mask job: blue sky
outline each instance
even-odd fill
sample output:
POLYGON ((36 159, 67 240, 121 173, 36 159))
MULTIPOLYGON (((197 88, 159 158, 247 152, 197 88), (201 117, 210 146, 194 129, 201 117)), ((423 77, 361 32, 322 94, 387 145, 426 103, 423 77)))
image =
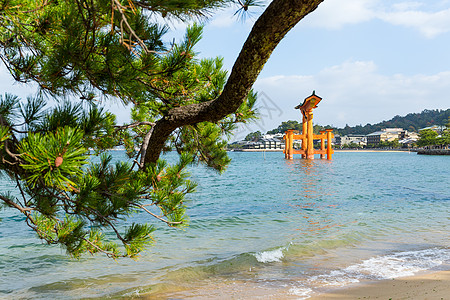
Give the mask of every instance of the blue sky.
MULTIPOLYGON (((325 0, 317 9, 298 24, 277 47, 254 85, 254 89, 261 93, 260 110, 262 118, 254 124, 242 130, 241 134, 255 130, 265 131, 275 128, 283 121, 291 119, 300 120, 300 113, 293 108, 314 91, 324 99, 315 111, 314 122, 318 124, 340 126, 373 123, 425 109, 450 109, 450 0, 399 1, 377 0, 325 0)), ((201 57, 223 56, 226 68, 230 70, 251 28, 254 19, 243 23, 233 18, 234 9, 227 9, 218 12, 206 23, 203 38, 196 48, 201 57)), ((28 87, 14 85, 3 66, 0 70, 0 86, 2 90, 25 96, 34 90, 28 87)), ((117 104, 111 106, 111 110, 119 114, 119 123, 127 120, 126 110, 117 104)), ((185 26, 171 23, 175 31, 168 34, 168 40, 181 35, 185 26)), ((256 8, 255 13, 263 10, 256 8)))
MULTIPOLYGON (((450 1, 416 1, 412 2, 377 0, 325 0, 318 9, 306 17, 287 35, 274 52, 259 77, 254 88, 269 98, 265 104, 260 103, 262 113, 265 117, 247 130, 269 131, 285 120, 294 119, 300 120, 300 113, 292 109, 314 90, 323 100, 315 111, 314 118, 316 124, 341 126, 373 123, 425 109, 450 109, 450 1)), ((225 13, 207 25, 200 49, 205 56, 224 55, 226 68, 231 68, 250 29, 250 24, 243 24, 232 20, 225 13)))

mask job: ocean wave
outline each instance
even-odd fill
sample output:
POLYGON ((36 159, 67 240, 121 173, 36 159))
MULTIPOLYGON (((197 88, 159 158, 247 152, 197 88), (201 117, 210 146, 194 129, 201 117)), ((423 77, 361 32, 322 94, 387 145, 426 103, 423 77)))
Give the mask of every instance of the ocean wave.
POLYGON ((439 266, 450 263, 450 249, 436 248, 422 250, 399 252, 393 254, 373 257, 362 261, 361 263, 355 264, 341 270, 334 270, 327 274, 311 276, 308 281, 315 286, 345 286, 349 284, 356 283, 362 280, 376 280, 391 279, 401 277, 413 276, 419 272, 430 270, 439 266))
POLYGON ((412 276, 418 272, 432 269, 450 261, 450 249, 433 248, 422 250, 401 252, 389 255, 376 257, 368 259, 359 264, 353 265, 345 269, 347 272, 363 274, 370 277, 375 277, 379 279, 390 279, 400 277, 412 276))
POLYGON ((282 247, 272 250, 259 252, 254 254, 258 262, 262 263, 277 262, 281 261, 281 260, 284 256, 283 250, 284 252, 286 249, 286 247, 282 247))

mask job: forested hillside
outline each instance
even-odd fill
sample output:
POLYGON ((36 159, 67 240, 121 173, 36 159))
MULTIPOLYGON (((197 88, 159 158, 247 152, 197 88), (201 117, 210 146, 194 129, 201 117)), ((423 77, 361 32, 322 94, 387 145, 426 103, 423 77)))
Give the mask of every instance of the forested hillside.
MULTIPOLYGON (((347 125, 343 128, 336 128, 329 126, 325 126, 315 125, 314 127, 315 131, 321 130, 325 128, 332 128, 336 134, 337 133, 341 135, 356 134, 363 134, 365 135, 382 129, 383 128, 402 128, 407 130, 416 132, 421 128, 427 127, 433 125, 440 125, 445 126, 447 123, 450 116, 450 109, 444 110, 435 109, 437 110, 425 110, 420 113, 411 113, 404 116, 398 116, 398 115, 387 121, 383 121, 379 123, 375 124, 358 125, 353 127, 347 125)), ((282 133, 288 129, 296 129, 301 130, 301 125, 296 121, 291 120, 283 123, 275 129, 269 131, 266 133, 282 133)))

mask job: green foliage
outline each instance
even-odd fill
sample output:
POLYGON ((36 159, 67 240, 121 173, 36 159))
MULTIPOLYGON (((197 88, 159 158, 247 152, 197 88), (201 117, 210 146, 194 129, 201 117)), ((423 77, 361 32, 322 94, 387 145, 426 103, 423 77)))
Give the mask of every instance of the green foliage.
POLYGON ((267 132, 268 134, 283 133, 288 130, 295 130, 302 131, 302 123, 300 123, 297 121, 293 120, 289 120, 289 121, 282 122, 276 129, 271 130, 267 132))
POLYGON ((353 142, 350 142, 352 143, 342 145, 341 148, 345 148, 343 149, 350 148, 348 149, 362 148, 362 146, 353 142))
POLYGON ((127 229, 127 231, 124 236, 124 240, 126 241, 126 249, 128 257, 136 257, 136 255, 144 250, 148 245, 152 244, 153 240, 151 237, 151 233, 156 229, 152 226, 147 224, 133 224, 127 229))
POLYGON ((417 141, 417 145, 420 147, 433 145, 437 144, 437 140, 436 139, 438 135, 438 133, 430 129, 424 129, 426 130, 422 130, 419 134, 419 140, 417 141))
MULTIPOLYGON (((135 212, 143 212, 173 227, 182 227, 188 224, 185 202, 186 195, 195 191, 196 184, 190 181, 186 169, 192 162, 200 162, 220 172, 225 170, 230 161, 226 152, 226 138, 239 122, 246 122, 258 117, 254 107, 257 97, 253 91, 235 113, 216 123, 206 122, 181 127, 174 132, 167 142, 167 150, 174 149, 180 154, 180 162, 169 166, 163 159, 152 165, 144 166, 137 162, 142 150, 136 150, 136 146, 143 144, 145 137, 152 130, 153 122, 174 107, 213 100, 221 93, 226 79, 226 72, 222 70, 222 59, 205 59, 198 61, 192 58, 181 64, 174 53, 190 47, 191 44, 175 48, 174 52, 161 59, 158 72, 172 70, 153 82, 157 88, 132 99, 136 104, 132 110, 133 123, 121 126, 115 125, 115 116, 94 103, 78 103, 63 101, 55 107, 45 109, 43 98, 30 98, 22 104, 17 97, 6 95, 0 105, 2 125, 0 129, 0 149, 5 160, 0 164, 0 169, 16 181, 24 199, 0 198, 11 207, 18 206, 40 238, 51 244, 60 244, 71 256, 78 257, 86 252, 93 254, 101 252, 112 258, 123 256, 134 257, 154 242, 152 234, 156 227, 149 224, 133 224, 119 231, 118 220, 128 220, 135 212), (113 164, 111 156, 104 154, 103 150, 124 144, 135 164, 122 162, 113 164), (100 154, 100 162, 88 163, 92 154, 100 154), (116 239, 111 239, 104 233, 114 231, 116 239)), ((189 40, 200 36, 201 27, 195 25, 188 29, 189 40)))
POLYGON ((449 115, 448 121, 446 125, 446 129, 442 132, 440 140, 439 139, 439 144, 442 145, 450 145, 450 117, 449 115))
POLYGON ((257 141, 261 138, 262 134, 260 131, 256 131, 256 132, 249 133, 244 139, 246 141, 257 141))
POLYGON ((441 137, 439 141, 440 146, 441 145, 445 145, 443 146, 448 145, 446 146, 450 145, 450 129, 447 129, 447 130, 443 132, 441 137))
MULTIPOLYGON (((320 130, 333 129, 333 132, 342 136, 351 134, 366 135, 376 131, 379 131, 384 128, 402 128, 412 132, 417 132, 419 129, 433 125, 450 126, 445 124, 450 124, 450 109, 445 110, 425 110, 420 113, 410 113, 403 117, 397 116, 388 121, 384 121, 376 124, 357 125, 352 127, 347 125, 343 128, 339 128, 328 125, 324 126, 318 125, 314 125, 314 133, 318 133, 320 130)), ((301 131, 301 123, 291 120, 284 122, 276 128, 267 132, 268 134, 283 133, 288 129, 292 129, 301 131)))
POLYGON ((28 175, 24 178, 32 188, 41 184, 51 188, 55 188, 67 191, 73 191, 75 184, 73 180, 82 174, 81 166, 86 163, 87 157, 86 149, 82 147, 80 142, 83 137, 83 132, 75 130, 69 127, 61 127, 56 132, 40 133, 29 133, 26 138, 22 139, 18 147, 18 152, 23 162, 21 165, 28 175))
POLYGON ((333 130, 341 135, 356 134, 368 134, 377 131, 381 130, 383 128, 402 128, 407 130, 411 132, 418 132, 419 129, 433 125, 445 125, 446 120, 450 117, 450 109, 446 110, 425 110, 420 113, 411 113, 404 116, 396 116, 389 121, 385 121, 375 124, 366 124, 365 126, 359 125, 353 127, 347 126, 343 128, 337 128, 333 130))
POLYGON ((205 162, 210 167, 222 173, 226 168, 230 161, 230 160, 226 152, 227 141, 221 138, 222 133, 220 127, 212 123, 204 122, 189 126, 185 126, 180 129, 173 143, 178 153, 187 153, 200 162, 205 162))
POLYGON ((450 129, 447 127, 440 135, 436 132, 430 129, 426 129, 421 131, 419 134, 420 139, 416 142, 419 147, 430 146, 438 145, 441 146, 445 146, 450 145, 450 129))
POLYGON ((35 129, 38 125, 38 121, 43 118, 42 117, 43 112, 44 114, 45 100, 41 97, 35 97, 37 98, 28 97, 27 102, 24 104, 20 104, 20 113, 24 121, 24 125, 25 123, 29 129, 30 128, 31 130, 35 129))
POLYGON ((1 145, 0 143, 0 151, 1 150, 3 146, 3 144, 2 142, 3 142, 9 138, 10 137, 9 130, 7 127, 1 126, 0 127, 0 142, 1 144, 2 143, 1 145))
POLYGON ((11 121, 11 119, 15 118, 17 114, 17 109, 19 106, 19 98, 16 96, 6 93, 4 96, 0 95, 0 115, 2 118, 0 121, 0 125, 4 126, 11 121))
MULTIPOLYGON (((71 94, 86 100, 91 100, 99 95, 114 96, 126 103, 135 103, 148 97, 157 97, 164 102, 169 95, 175 100, 170 106, 180 105, 188 101, 190 97, 183 97, 185 92, 192 93, 194 87, 185 86, 190 84, 206 86, 205 78, 208 74, 196 74, 194 45, 201 39, 202 27, 195 24, 189 27, 184 38, 180 43, 164 44, 163 37, 168 30, 168 26, 155 23, 155 15, 185 20, 208 15, 210 10, 233 4, 243 5, 232 0, 180 1, 171 0, 165 1, 92 0, 88 3, 69 0, 54 1, 38 6, 35 1, 9 0, 3 2, 0 8, 0 27, 1 55, 15 79, 22 82, 37 81, 42 89, 53 95, 66 96, 71 94)), ((197 92, 211 94, 217 86, 213 80, 208 80, 209 88, 197 92)), ((216 72, 210 62, 206 62, 210 67, 210 72, 216 72)), ((247 8, 258 4, 250 2, 245 4, 247 8)), ((160 109, 168 109, 164 104, 160 109)))
POLYGON ((380 148, 399 148, 400 146, 399 140, 397 139, 392 140, 394 141, 382 141, 375 147, 380 148))
MULTIPOLYGON (((113 165, 111 155, 102 152, 99 163, 90 162, 91 156, 85 147, 93 145, 99 153, 103 146, 113 140, 116 144, 120 143, 120 139, 111 139, 108 134, 122 128, 116 126, 111 114, 93 105, 85 109, 78 105, 74 105, 64 102, 53 109, 44 111, 38 100, 30 100, 23 107, 24 114, 14 114, 13 107, 19 110, 18 97, 5 97, 0 109, 6 115, 0 115, 3 124, 0 128, 1 155, 0 170, 14 179, 22 195, 22 199, 4 193, 0 194, 0 199, 6 206, 16 208, 26 215, 29 224, 41 238, 50 244, 59 244, 71 255, 78 257, 85 252, 93 253, 101 252, 113 258, 122 256, 135 257, 154 241, 152 235, 156 227, 152 225, 134 223, 127 227, 120 226, 124 233, 120 233, 117 221, 126 220, 138 211, 143 212, 164 222, 173 227, 182 227, 188 224, 184 202, 186 195, 195 191, 196 185, 188 179, 189 175, 186 170, 198 153, 185 151, 181 153, 179 162, 170 166, 163 160, 146 168, 138 168, 126 162, 118 162, 113 165), (33 123, 26 132, 18 129, 25 119, 33 123), (117 240, 108 239, 104 232, 114 231, 117 240), (121 251, 117 241, 124 246, 121 251)), ((224 165, 228 162, 221 149, 222 141, 220 141, 221 130, 216 124, 204 123, 196 132, 203 142, 197 146, 202 148, 201 153, 211 155, 209 163, 220 162, 224 165)), ((224 166, 212 166, 220 170, 224 166)))
POLYGON ((0 201, 6 206, 16 209, 26 217, 27 224, 47 243, 60 245, 71 255, 78 257, 84 253, 102 253, 114 259, 121 256, 136 257, 147 246, 153 243, 154 225, 134 223, 125 227, 134 213, 143 213, 172 227, 182 227, 188 224, 185 202, 188 194, 195 191, 196 184, 190 181, 187 169, 190 164, 200 162, 222 173, 230 162, 226 152, 226 141, 238 124, 257 119, 255 104, 258 95, 253 90, 235 112, 216 122, 204 122, 178 127, 167 140, 165 151, 176 150, 179 154, 179 161, 171 166, 163 160, 144 165, 143 160, 155 122, 166 117, 169 111, 181 107, 215 100, 222 93, 227 77, 222 58, 197 59, 194 48, 202 36, 202 25, 194 24, 187 27, 185 37, 178 42, 166 43, 162 40, 169 27, 155 23, 155 16, 185 20, 207 16, 212 10, 234 3, 246 11, 251 6, 260 4, 256 1, 211 0, 167 1, 128 0, 56 1, 5 0, 0 5, 0 57, 16 81, 24 83, 35 82, 40 88, 43 96, 21 101, 18 97, 7 94, 0 98, 0 173, 5 174, 17 185, 19 198, 1 194, 0 201), (132 106, 131 123, 118 126, 114 115, 102 108, 101 100, 113 98, 132 106), (132 162, 113 163, 104 150, 124 145, 132 162), (47 108, 45 95, 58 99, 58 105, 47 108), (93 155, 100 155, 99 162, 93 163, 93 155))

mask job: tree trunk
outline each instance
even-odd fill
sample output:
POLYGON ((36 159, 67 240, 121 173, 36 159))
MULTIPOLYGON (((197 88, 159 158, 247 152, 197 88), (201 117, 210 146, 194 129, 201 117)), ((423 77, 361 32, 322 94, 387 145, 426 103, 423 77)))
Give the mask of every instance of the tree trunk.
POLYGON ((222 93, 217 99, 207 102, 179 107, 170 110, 166 116, 156 122, 145 155, 144 164, 155 163, 158 159, 166 141, 172 132, 178 127, 206 121, 215 122, 236 111, 246 98, 257 77, 273 51, 288 31, 294 27, 305 16, 316 9, 323 0, 274 0, 257 20, 242 49, 233 67, 230 75, 222 93))

